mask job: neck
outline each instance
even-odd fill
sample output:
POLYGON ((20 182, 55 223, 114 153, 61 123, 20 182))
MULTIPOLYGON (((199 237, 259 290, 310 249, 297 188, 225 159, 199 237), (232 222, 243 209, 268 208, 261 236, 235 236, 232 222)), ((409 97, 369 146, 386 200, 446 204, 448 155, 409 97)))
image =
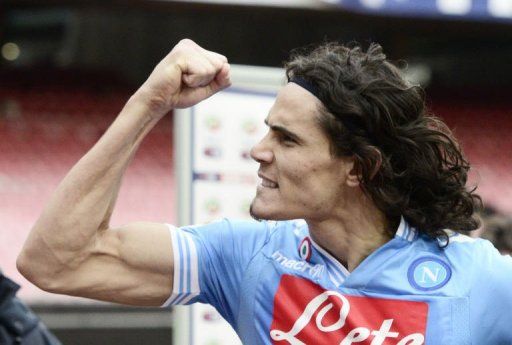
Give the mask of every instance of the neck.
POLYGON ((344 210, 337 215, 331 218, 322 220, 306 220, 308 224, 309 229, 312 239, 332 255, 350 271, 352 271, 368 256, 378 248, 390 240, 398 225, 398 221, 391 221, 370 201, 366 200, 365 205, 354 205, 348 209, 344 206, 344 210))

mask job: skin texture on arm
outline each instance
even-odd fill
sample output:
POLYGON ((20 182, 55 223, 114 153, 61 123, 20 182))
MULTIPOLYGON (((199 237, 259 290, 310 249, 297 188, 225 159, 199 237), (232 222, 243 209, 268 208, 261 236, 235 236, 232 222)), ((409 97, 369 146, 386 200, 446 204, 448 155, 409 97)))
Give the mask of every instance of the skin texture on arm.
POLYGON ((18 269, 28 280, 47 291, 135 305, 161 305, 172 291, 173 261, 170 235, 166 225, 153 223, 132 223, 113 230, 109 224, 124 173, 143 139, 162 117, 174 108, 189 107, 207 98, 220 90, 229 86, 229 65, 226 58, 216 53, 205 50, 190 40, 182 40, 156 67, 147 80, 131 98, 105 134, 94 146, 71 170, 59 185, 34 226, 17 260, 18 269))

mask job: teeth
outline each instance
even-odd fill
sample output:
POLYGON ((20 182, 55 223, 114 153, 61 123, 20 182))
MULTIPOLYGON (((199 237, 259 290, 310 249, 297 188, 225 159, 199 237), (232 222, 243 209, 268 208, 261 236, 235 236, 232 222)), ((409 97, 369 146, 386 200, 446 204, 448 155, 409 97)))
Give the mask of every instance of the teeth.
POLYGON ((272 188, 276 188, 277 186, 277 184, 269 180, 263 178, 261 182, 261 184, 263 187, 272 188))

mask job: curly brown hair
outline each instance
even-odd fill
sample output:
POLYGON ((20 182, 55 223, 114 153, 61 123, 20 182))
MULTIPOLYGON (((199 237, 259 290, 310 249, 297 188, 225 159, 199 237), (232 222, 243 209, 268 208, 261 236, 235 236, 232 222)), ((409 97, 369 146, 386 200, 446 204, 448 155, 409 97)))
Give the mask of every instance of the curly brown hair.
POLYGON ((313 86, 324 107, 319 118, 319 124, 330 140, 332 155, 337 156, 354 156, 360 173, 361 186, 388 218, 395 219, 402 215, 412 226, 434 238, 443 238, 448 245, 448 236, 444 229, 451 229, 455 231, 465 231, 477 229, 480 223, 474 214, 481 204, 481 200, 474 190, 466 187, 467 178, 470 167, 451 131, 443 121, 427 112, 425 101, 425 95, 422 87, 407 82, 399 68, 387 60, 380 44, 371 43, 366 52, 358 45, 347 46, 336 43, 326 43, 312 50, 294 50, 285 66, 288 79, 300 78, 313 86))

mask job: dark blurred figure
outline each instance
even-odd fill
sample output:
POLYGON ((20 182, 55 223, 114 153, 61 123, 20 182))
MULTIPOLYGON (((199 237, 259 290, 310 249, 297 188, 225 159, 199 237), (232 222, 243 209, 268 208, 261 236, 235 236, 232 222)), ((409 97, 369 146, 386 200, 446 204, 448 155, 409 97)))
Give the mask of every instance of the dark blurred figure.
POLYGON ((13 344, 26 345, 61 345, 60 341, 53 335, 33 312, 19 299, 15 296, 20 286, 5 276, 0 272, 0 345, 9 345, 13 344))
POLYGON ((488 209, 482 215, 484 230, 481 237, 490 241, 491 241, 501 254, 508 255, 512 255, 512 216, 508 216, 490 209, 488 209))

